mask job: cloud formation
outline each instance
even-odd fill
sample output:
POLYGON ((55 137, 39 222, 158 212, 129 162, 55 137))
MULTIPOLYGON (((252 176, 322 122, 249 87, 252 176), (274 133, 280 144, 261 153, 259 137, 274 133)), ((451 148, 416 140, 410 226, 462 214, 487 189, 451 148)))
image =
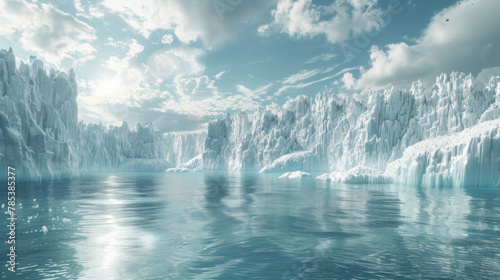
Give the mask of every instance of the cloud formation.
POLYGON ((361 90, 380 89, 393 85, 400 87, 408 87, 410 83, 419 79, 423 80, 425 86, 431 86, 436 76, 443 72, 460 71, 477 75, 484 69, 500 65, 500 56, 497 52, 500 48, 500 18, 498 14, 500 7, 500 1, 490 0, 470 0, 460 2, 443 10, 434 16, 420 38, 413 44, 402 43, 389 44, 383 50, 374 45, 370 51, 370 66, 366 69, 361 69, 362 75, 356 83, 356 88, 361 90))
POLYGON ((297 73, 285 78, 283 82, 283 84, 294 84, 300 81, 308 79, 321 73, 321 70, 319 69, 307 70, 304 69, 297 73))
POLYGON ((147 39, 154 30, 171 30, 180 41, 186 44, 201 39, 205 46, 210 47, 225 41, 236 35, 238 30, 259 19, 267 9, 273 5, 276 1, 256 0, 251 1, 217 0, 210 1, 188 0, 146 0, 142 1, 126 0, 104 0, 101 4, 110 11, 118 15, 134 30, 141 34, 147 39))
POLYGON ((271 23, 260 26, 258 30, 259 34, 266 36, 275 33, 285 33, 292 37, 312 37, 324 35, 329 42, 333 44, 343 42, 351 37, 366 32, 372 32, 378 30, 383 27, 384 23, 382 17, 384 12, 377 5, 377 0, 349 0, 335 1, 330 5, 314 5, 311 0, 280 0, 277 5, 276 9, 272 11, 273 20, 271 23))
POLYGON ((73 67, 76 61, 82 62, 91 58, 96 51, 92 44, 96 37, 95 31, 92 27, 70 15, 59 10, 49 4, 44 4, 38 5, 22 1, 12 0, 0 0, 0 35, 8 36, 17 38, 24 49, 35 53, 40 56, 45 60, 58 65, 64 62, 64 66, 73 67))

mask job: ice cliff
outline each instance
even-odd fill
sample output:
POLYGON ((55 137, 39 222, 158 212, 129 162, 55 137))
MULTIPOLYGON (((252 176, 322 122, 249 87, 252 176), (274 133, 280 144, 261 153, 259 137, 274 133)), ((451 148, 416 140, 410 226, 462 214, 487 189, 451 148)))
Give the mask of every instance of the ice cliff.
POLYGON ((19 180, 29 180, 71 178, 83 173, 118 171, 163 171, 168 168, 173 167, 201 154, 205 135, 201 132, 181 135, 164 135, 153 128, 151 124, 139 124, 132 131, 125 122, 122 126, 106 126, 78 122, 77 87, 75 73, 71 70, 67 73, 54 70, 47 71, 42 61, 32 56, 27 63, 21 61, 17 68, 14 53, 10 50, 0 50, 0 170, 7 170, 7 165, 16 168, 19 180))
POLYGON ((500 77, 493 77, 482 89, 472 89, 473 77, 454 72, 450 76, 443 74, 437 77, 435 86, 425 91, 421 82, 415 82, 409 91, 391 89, 381 92, 373 92, 364 96, 340 96, 329 93, 319 94, 312 98, 301 96, 290 100, 281 107, 274 106, 256 111, 252 116, 242 113, 224 117, 210 122, 202 160, 204 169, 258 170, 262 172, 313 171, 325 171, 330 172, 319 178, 358 183, 369 182, 384 183, 392 180, 411 185, 441 185, 450 184, 462 186, 472 186, 499 185, 498 176, 500 141, 498 133, 499 124, 496 120, 500 119, 500 77), (444 145, 440 144, 445 139, 463 139, 444 145), (390 169, 385 172, 390 162, 390 169))
POLYGON ((193 169, 201 167, 201 155, 204 150, 204 143, 207 135, 206 130, 200 130, 202 131, 186 132, 176 132, 168 133, 164 135, 166 145, 169 149, 166 159, 174 166, 184 168, 193 169))
POLYGON ((79 139, 79 133, 77 116, 78 114, 76 81, 74 72, 65 73, 52 70, 47 74, 42 62, 34 57, 30 58, 28 64, 21 62, 18 69, 16 65, 16 59, 11 50, 0 50, 0 144, 0 168, 10 165, 15 167, 18 173, 23 175, 26 180, 39 180, 42 176, 49 178, 71 176, 78 173, 78 158, 75 139, 79 139))
POLYGON ((120 127, 78 123, 77 86, 75 74, 72 70, 67 73, 54 70, 47 71, 41 61, 33 57, 17 66, 15 57, 11 50, 0 50, 0 169, 6 170, 7 165, 13 166, 24 180, 71 178, 83 173, 118 171, 165 171, 174 172, 190 170, 253 170, 263 172, 326 172, 317 179, 350 183, 396 183, 425 186, 500 186, 500 77, 493 77, 481 88, 473 88, 473 76, 456 73, 439 75, 433 88, 424 89, 422 82, 415 82, 409 91, 392 89, 356 96, 322 93, 312 97, 301 96, 289 100, 282 106, 275 105, 260 109, 252 114, 238 113, 211 120, 206 131, 190 133, 170 133, 165 135, 154 129, 151 124, 140 124, 131 130, 125 122, 120 127))

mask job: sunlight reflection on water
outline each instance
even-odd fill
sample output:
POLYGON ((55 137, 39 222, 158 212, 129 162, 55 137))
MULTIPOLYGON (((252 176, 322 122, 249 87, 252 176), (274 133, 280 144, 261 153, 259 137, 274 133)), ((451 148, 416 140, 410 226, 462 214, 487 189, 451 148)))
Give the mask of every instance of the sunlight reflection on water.
POLYGON ((317 279, 431 278, 458 279, 500 278, 500 189, 418 189, 392 185, 331 185, 310 178, 299 180, 280 180, 276 174, 263 175, 251 173, 167 173, 163 174, 117 174, 42 184, 26 184, 18 200, 24 204, 19 211, 19 252, 18 279, 32 278, 105 279, 317 279), (49 230, 46 234, 41 231, 43 225, 49 230))

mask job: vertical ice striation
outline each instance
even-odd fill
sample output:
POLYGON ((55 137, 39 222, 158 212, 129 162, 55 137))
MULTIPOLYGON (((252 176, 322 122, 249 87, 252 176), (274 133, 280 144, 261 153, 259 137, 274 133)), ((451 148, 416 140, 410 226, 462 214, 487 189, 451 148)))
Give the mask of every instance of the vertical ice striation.
POLYGON ((166 146, 168 147, 168 151, 166 159, 175 167, 184 167, 190 169, 201 168, 201 155, 204 150, 204 144, 207 134, 205 130, 190 132, 177 132, 168 133, 164 135, 166 146))
POLYGON ((47 71, 42 61, 32 56, 27 63, 21 62, 17 69, 13 51, 0 50, 0 168, 5 171, 7 166, 15 167, 20 180, 29 180, 71 178, 83 173, 118 171, 163 171, 167 168, 181 164, 202 153, 203 132, 175 140, 175 145, 161 133, 153 128, 152 124, 138 124, 134 130, 130 130, 127 125, 106 127, 102 125, 78 123, 77 87, 76 76, 72 69, 67 73, 54 70, 47 71))
MULTIPOLYGON (((203 156, 204 169, 258 170, 262 172, 311 171, 347 172, 346 175, 322 176, 326 178, 348 178, 352 181, 371 181, 384 182, 391 181, 386 175, 382 175, 388 164, 402 158, 410 158, 407 149, 424 140, 431 142, 441 141, 445 135, 451 138, 464 137, 461 132, 500 117, 500 77, 494 77, 481 89, 473 89, 473 76, 454 72, 450 76, 443 74, 436 78, 436 85, 430 90, 425 90, 420 81, 414 83, 409 91, 390 89, 380 92, 373 92, 361 97, 339 96, 329 93, 319 94, 312 98, 300 96, 287 102, 281 107, 270 107, 256 111, 250 118, 245 112, 210 121, 203 156), (370 178, 374 173, 378 178, 370 178)), ((463 151, 461 159, 454 154, 456 165, 442 165, 434 171, 426 168, 406 172, 401 169, 397 176, 402 176, 402 183, 409 183, 407 176, 432 177, 431 173, 450 172, 464 174, 464 179, 452 181, 456 185, 496 185, 494 170, 481 166, 485 164, 498 165, 500 158, 496 158, 494 151, 500 150, 500 144, 496 139, 495 132, 472 136, 467 149, 454 147, 463 151), (475 148, 484 152, 492 151, 491 158, 473 155, 479 153, 475 148), (477 176, 490 179, 479 180, 477 176)), ((418 154, 429 161, 430 153, 418 154)), ((472 129, 471 133, 480 133, 481 129, 472 129)), ((436 179, 439 185, 447 184, 436 179)), ((489 127, 499 125, 494 121, 489 127)), ((422 179, 415 181, 420 184, 422 179)))
POLYGON ((43 177, 48 179, 74 176, 78 174, 78 157, 76 149, 76 140, 79 136, 79 131, 77 125, 77 117, 78 111, 76 99, 77 95, 76 80, 72 70, 69 74, 52 70, 50 73, 46 73, 43 62, 31 56, 27 65, 22 61, 17 70, 15 57, 11 50, 0 50, 0 81, 1 95, 0 99, 2 136, 0 136, 4 143, 0 148, 0 166, 10 165, 15 167, 24 180, 37 180, 43 177))
POLYGON ((396 180, 396 182, 412 186, 438 187, 443 186, 486 187, 500 187, 500 119, 484 122, 466 129, 459 133, 427 139, 412 146, 405 150, 401 158, 390 163, 387 168, 386 173, 396 180))
POLYGON ((241 112, 210 121, 207 131, 162 134, 149 123, 140 124, 131 130, 125 122, 120 127, 78 123, 77 86, 75 73, 71 70, 67 73, 54 70, 47 71, 42 61, 33 57, 17 66, 12 50, 0 50, 0 168, 13 165, 24 180, 70 178, 85 173, 120 171, 147 171, 221 169, 269 172, 319 171, 330 172, 317 178, 350 183, 378 183, 397 182, 408 185, 433 186, 500 186, 500 77, 494 77, 482 88, 473 88, 473 76, 454 72, 450 75, 440 74, 431 90, 425 89, 420 81, 415 82, 409 90, 390 89, 358 96, 351 96, 322 93, 313 97, 299 96, 288 101, 281 107, 275 105, 260 109, 252 114, 241 112))

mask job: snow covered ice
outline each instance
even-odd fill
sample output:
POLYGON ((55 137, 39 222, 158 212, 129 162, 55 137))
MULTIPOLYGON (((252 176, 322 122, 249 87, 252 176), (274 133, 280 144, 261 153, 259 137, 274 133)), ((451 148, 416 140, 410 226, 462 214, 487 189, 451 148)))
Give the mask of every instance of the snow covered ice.
POLYGON ((312 175, 306 172, 299 171, 295 171, 293 172, 287 172, 278 177, 278 178, 283 179, 300 179, 305 177, 309 177, 312 175))
POLYGON ((351 184, 387 184, 392 182, 392 178, 384 173, 383 171, 363 166, 357 166, 348 171, 344 172, 335 171, 331 173, 326 173, 316 177, 315 179, 330 182, 335 182, 351 184))

